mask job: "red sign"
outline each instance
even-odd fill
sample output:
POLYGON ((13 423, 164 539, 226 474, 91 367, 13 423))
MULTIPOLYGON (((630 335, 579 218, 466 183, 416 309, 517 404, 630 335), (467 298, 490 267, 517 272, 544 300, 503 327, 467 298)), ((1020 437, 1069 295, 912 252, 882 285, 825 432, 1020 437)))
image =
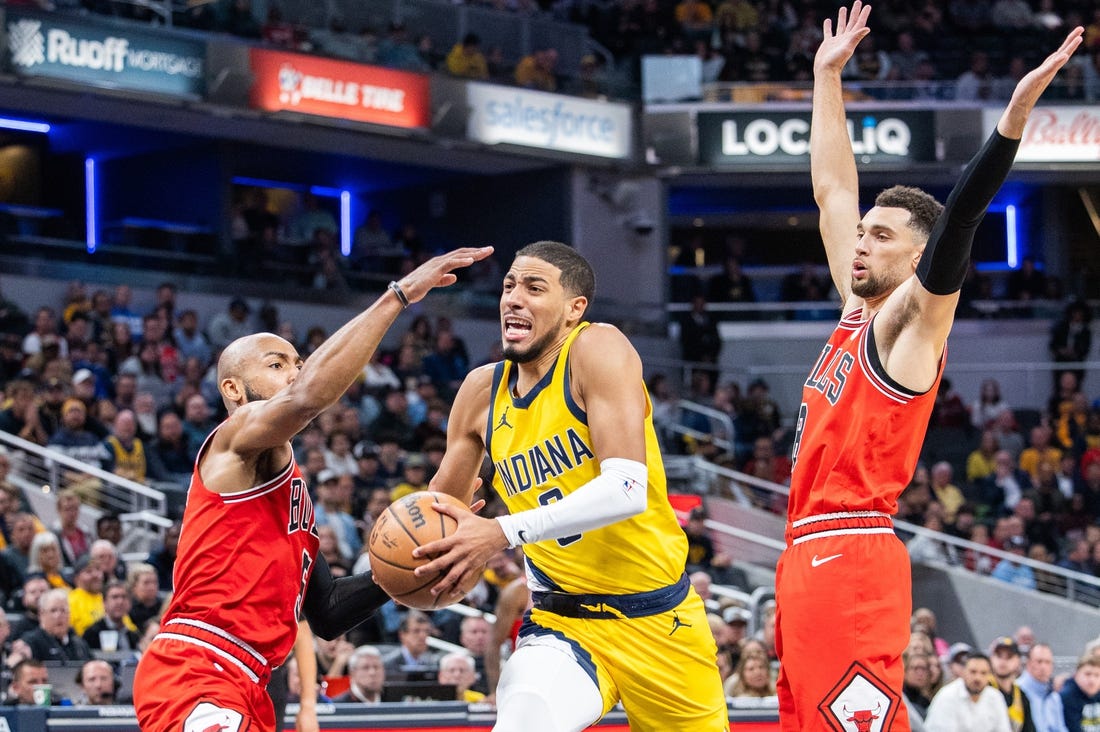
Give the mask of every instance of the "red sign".
POLYGON ((255 80, 252 89, 250 101, 253 107, 270 111, 292 111, 369 123, 401 127, 428 127, 430 123, 429 78, 424 75, 298 54, 279 52, 253 48, 250 52, 250 61, 255 80))

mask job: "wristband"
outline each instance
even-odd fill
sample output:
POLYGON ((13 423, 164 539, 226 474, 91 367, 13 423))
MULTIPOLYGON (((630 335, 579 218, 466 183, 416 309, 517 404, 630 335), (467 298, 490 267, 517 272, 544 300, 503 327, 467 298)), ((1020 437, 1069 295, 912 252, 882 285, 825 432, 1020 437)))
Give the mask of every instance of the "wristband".
POLYGON ((390 281, 387 288, 392 291, 396 296, 401 304, 403 309, 407 309, 410 303, 407 297, 400 286, 397 281, 390 281))

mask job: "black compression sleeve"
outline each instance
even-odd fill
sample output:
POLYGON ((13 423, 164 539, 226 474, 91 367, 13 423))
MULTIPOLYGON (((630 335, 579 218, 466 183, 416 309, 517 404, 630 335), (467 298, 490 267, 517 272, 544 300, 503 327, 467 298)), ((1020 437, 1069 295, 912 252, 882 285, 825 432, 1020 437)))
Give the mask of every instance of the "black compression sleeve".
POLYGON ((1014 160, 1020 141, 1006 138, 995 129, 987 142, 966 168, 948 198, 944 210, 932 230, 916 271, 918 279, 927 291, 937 295, 948 295, 960 290, 964 281, 969 262, 974 233, 984 216, 987 208, 1006 178, 1014 160))
POLYGON ((373 581, 371 572, 340 578, 333 578, 329 566, 323 556, 318 553, 303 602, 303 610, 313 632, 327 640, 331 640, 355 627, 367 619, 391 598, 373 581))

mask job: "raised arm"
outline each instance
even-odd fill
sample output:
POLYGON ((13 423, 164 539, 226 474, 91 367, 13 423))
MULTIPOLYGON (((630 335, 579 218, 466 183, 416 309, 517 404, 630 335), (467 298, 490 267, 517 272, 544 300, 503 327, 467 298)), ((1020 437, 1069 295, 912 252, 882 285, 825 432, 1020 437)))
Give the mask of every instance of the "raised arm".
POLYGON ((832 279, 846 307, 851 294, 851 272, 857 225, 859 221, 858 178, 845 115, 841 78, 841 71, 852 56, 859 42, 870 32, 865 23, 872 7, 856 0, 849 13, 847 8, 840 9, 834 34, 831 20, 825 20, 823 29, 824 39, 815 55, 813 99, 810 146, 811 176, 814 196, 820 211, 819 229, 824 243, 832 279))
MULTIPOLYGON (((330 337, 301 365, 299 374, 292 384, 270 399, 248 404, 240 408, 219 432, 217 437, 232 453, 245 456, 283 445, 343 394, 368 362, 386 332, 405 306, 397 292, 391 288, 365 311, 351 320, 330 337)), ((492 254, 492 247, 458 249, 430 260, 400 280, 398 287, 408 304, 419 301, 433 288, 449 285, 457 281, 453 270, 467 266, 492 254)), ((282 363, 281 368, 295 368, 298 364, 282 363)), ((277 357, 272 357, 272 367, 276 366, 277 357)))
POLYGON ((1027 120, 1039 97, 1081 43, 1083 30, 1079 27, 1069 33, 1060 47, 1020 81, 994 132, 967 166, 952 191, 923 251, 914 277, 905 283, 883 308, 881 323, 876 323, 876 335, 887 374, 909 388, 923 391, 933 383, 941 355, 953 322, 955 310, 969 261, 975 231, 1011 169, 1027 120))

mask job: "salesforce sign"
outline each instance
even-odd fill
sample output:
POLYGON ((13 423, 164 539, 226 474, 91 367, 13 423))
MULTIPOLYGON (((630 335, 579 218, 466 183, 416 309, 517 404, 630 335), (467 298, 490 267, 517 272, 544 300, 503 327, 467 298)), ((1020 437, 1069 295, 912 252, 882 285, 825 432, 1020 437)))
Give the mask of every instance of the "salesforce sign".
POLYGON ((549 93, 472 82, 467 85, 467 100, 470 110, 466 133, 470 139, 489 144, 505 143, 556 151, 585 154, 607 158, 626 159, 632 155, 632 114, 629 105, 584 99, 549 93))
MULTIPOLYGON (((807 164, 809 159, 810 113, 700 112, 697 116, 700 164, 718 166, 781 163, 807 164)), ((861 162, 902 162, 931 161, 935 159, 933 113, 887 110, 849 111, 847 118, 848 130, 853 152, 861 162)))
POLYGON ((204 88, 205 47, 203 43, 171 36, 164 32, 155 33, 82 22, 78 19, 33 15, 9 11, 6 18, 10 64, 14 71, 25 76, 44 76, 103 87, 127 89, 175 95, 201 96, 204 88))

